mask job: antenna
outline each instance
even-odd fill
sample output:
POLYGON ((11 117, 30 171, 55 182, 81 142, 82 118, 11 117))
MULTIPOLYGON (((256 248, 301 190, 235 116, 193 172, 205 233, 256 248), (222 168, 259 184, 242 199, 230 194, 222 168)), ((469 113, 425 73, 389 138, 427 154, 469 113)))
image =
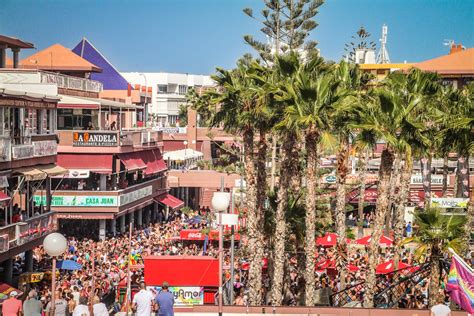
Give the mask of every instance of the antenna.
POLYGON ((385 24, 383 24, 382 29, 382 38, 380 39, 381 45, 381 47, 377 55, 377 63, 382 64, 390 63, 390 60, 387 48, 386 47, 387 40, 388 28, 385 24))

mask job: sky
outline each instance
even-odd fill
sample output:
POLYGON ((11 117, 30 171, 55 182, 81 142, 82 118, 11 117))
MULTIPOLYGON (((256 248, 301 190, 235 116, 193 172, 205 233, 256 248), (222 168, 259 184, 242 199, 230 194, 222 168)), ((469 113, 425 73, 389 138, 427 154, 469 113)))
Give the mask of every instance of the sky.
MULTIPOLYGON (((38 51, 56 43, 72 49, 84 36, 121 71, 156 72, 160 71, 196 74, 211 74, 216 67, 232 68, 239 57, 253 50, 243 41, 243 35, 250 34, 261 38, 260 24, 246 16, 241 10, 246 7, 252 7, 256 16, 262 7, 262 0, 61 0, 0 0, 0 34, 16 37, 34 43, 38 51)), ((338 61, 344 53, 344 44, 348 42, 362 24, 372 35, 372 40, 378 44, 383 23, 388 25, 388 51, 392 62, 417 62, 447 54, 449 50, 443 43, 448 38, 467 47, 474 47, 474 0, 326 0, 315 19, 319 25, 310 37, 319 42, 318 46, 323 57, 338 61)), ((32 54, 35 50, 23 50, 20 59, 32 54)))

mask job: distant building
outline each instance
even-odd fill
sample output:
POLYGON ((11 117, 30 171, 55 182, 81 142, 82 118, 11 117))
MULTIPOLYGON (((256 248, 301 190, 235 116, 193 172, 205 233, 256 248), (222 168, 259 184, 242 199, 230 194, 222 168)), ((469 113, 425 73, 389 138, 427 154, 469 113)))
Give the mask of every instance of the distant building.
POLYGON ((210 76, 204 75, 198 75, 160 72, 154 73, 125 72, 121 74, 133 85, 139 84, 143 86, 152 87, 152 94, 151 106, 149 109, 149 113, 154 116, 154 122, 159 126, 176 126, 178 122, 179 110, 180 105, 186 103, 186 94, 190 88, 194 88, 199 92, 215 85, 210 76))

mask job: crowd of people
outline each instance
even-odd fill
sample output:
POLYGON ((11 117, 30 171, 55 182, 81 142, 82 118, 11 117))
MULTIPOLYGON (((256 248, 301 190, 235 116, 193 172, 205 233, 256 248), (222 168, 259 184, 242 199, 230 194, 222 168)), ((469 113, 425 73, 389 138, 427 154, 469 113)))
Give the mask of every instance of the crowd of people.
MULTIPOLYGON (((140 227, 136 227, 130 240, 127 233, 109 237, 102 241, 92 240, 86 232, 81 233, 79 228, 69 231, 67 252, 58 259, 74 261, 82 267, 77 270, 60 270, 57 278, 55 308, 65 309, 71 315, 75 315, 73 310, 90 302, 108 305, 110 313, 119 311, 118 296, 115 295, 118 286, 126 284, 127 264, 131 263, 131 287, 137 287, 144 280, 143 265, 143 257, 150 256, 174 255, 218 257, 218 246, 210 242, 180 240, 180 232, 184 229, 209 229, 211 214, 205 209, 185 213, 178 211, 174 213, 166 220, 140 227)), ((329 289, 332 294, 342 290, 334 265, 336 258, 336 250, 331 247, 320 247, 316 254, 315 272, 317 276, 316 289, 329 289)), ((297 254, 288 253, 288 271, 284 288, 284 304, 291 306, 301 305, 304 298, 304 280, 301 267, 304 258, 297 254)), ((364 246, 350 250, 347 264, 358 269, 348 269, 344 284, 348 286, 354 286, 364 281, 366 268, 368 264, 368 254, 364 246)), ((234 265, 235 269, 233 287, 231 282, 226 282, 234 292, 234 300, 228 304, 243 305, 248 304, 246 283, 248 268, 245 258, 237 256, 234 265)), ((36 297, 43 311, 48 311, 51 298, 51 282, 46 279, 38 283, 20 285, 25 294, 23 298, 25 302, 36 297)), ((427 308, 427 294, 428 282, 421 280, 400 302, 400 307, 427 308)), ((51 260, 41 246, 34 250, 35 271, 51 271, 51 260)), ((262 304, 270 304, 271 285, 269 272, 265 266, 263 277, 262 304)), ((228 246, 224 252, 224 280, 230 281, 230 252, 228 246)), ((347 302, 361 300, 364 289, 355 288, 344 298, 347 302)), ((392 248, 388 247, 379 256, 380 263, 392 259, 394 255, 392 248)), ((412 251, 406 248, 400 260, 409 265, 414 263, 412 251)), ((17 261, 18 266, 23 265, 20 257, 17 261)))

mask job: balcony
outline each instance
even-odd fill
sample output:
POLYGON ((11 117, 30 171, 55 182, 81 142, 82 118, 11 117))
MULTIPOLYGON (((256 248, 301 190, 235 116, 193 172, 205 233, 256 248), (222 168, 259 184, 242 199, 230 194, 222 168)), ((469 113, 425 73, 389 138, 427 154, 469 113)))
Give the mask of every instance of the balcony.
POLYGON ((53 156, 57 155, 57 148, 56 135, 52 134, 47 134, 43 135, 35 135, 27 137, 20 137, 12 139, 10 138, 0 138, 0 162, 12 161, 32 158, 37 157, 53 156))
POLYGON ((89 131, 58 131, 59 139, 59 146, 83 147, 103 147, 114 148, 130 146, 139 148, 154 147, 161 146, 163 141, 162 132, 148 129, 124 129, 121 131, 95 130, 89 131))
POLYGON ((49 212, 41 215, 30 218, 23 222, 14 223, 8 226, 0 227, 0 255, 1 255, 9 251, 45 236, 51 232, 56 231, 56 223, 53 212, 49 212))

